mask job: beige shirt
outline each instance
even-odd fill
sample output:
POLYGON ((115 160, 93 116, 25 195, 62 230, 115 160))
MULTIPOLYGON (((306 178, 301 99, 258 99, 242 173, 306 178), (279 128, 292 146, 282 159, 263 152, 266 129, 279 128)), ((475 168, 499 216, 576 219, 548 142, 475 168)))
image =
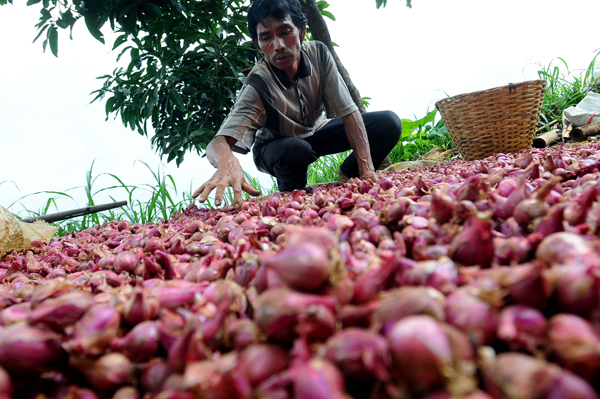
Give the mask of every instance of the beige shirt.
POLYGON ((283 71, 269 64, 264 58, 255 65, 246 79, 234 105, 216 135, 229 136, 238 140, 233 151, 247 154, 255 141, 267 142, 283 136, 302 138, 306 138, 312 135, 327 122, 322 111, 326 110, 328 118, 336 118, 350 114, 358 109, 354 103, 329 51, 323 43, 316 41, 303 42, 297 80, 292 79, 283 71))

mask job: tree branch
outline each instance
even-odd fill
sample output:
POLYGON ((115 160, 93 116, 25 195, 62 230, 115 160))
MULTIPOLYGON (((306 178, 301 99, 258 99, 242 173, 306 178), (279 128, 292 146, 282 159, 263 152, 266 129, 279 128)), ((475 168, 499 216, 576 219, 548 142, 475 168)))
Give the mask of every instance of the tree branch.
POLYGON ((348 72, 339 58, 333 46, 328 28, 324 19, 320 12, 315 0, 300 0, 302 8, 308 19, 308 24, 313 38, 322 42, 328 47, 337 65, 339 72, 347 86, 354 102, 358 107, 360 112, 366 112, 366 108, 362 102, 362 98, 358 90, 352 81, 348 72))

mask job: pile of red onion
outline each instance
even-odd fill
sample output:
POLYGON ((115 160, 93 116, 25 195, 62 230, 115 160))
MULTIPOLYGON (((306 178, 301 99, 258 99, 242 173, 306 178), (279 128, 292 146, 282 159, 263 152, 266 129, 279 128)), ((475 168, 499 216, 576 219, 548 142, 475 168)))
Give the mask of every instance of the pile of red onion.
POLYGON ((364 398, 369 399, 519 399, 598 398, 600 377, 600 145, 525 151, 519 154, 499 154, 480 161, 454 161, 434 167, 390 173, 380 182, 353 180, 245 201, 239 210, 190 207, 169 220, 143 225, 117 221, 62 237, 51 242, 36 241, 29 250, 11 253, 0 259, 0 398, 276 399, 364 398))

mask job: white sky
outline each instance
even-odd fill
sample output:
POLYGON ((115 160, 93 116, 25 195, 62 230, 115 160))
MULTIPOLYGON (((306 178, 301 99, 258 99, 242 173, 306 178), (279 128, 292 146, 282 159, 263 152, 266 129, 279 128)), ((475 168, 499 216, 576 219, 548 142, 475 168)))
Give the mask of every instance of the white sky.
MULTIPOLYGON (((537 78, 537 63, 548 64, 557 57, 565 58, 572 70, 586 68, 600 45, 600 36, 594 22, 585 22, 587 16, 600 15, 600 2, 596 0, 413 0, 413 9, 406 8, 404 0, 389 0, 387 8, 376 10, 374 0, 329 0, 331 11, 338 20, 328 24, 340 57, 363 96, 372 97, 370 111, 392 109, 402 118, 422 117, 446 93, 454 95, 537 78)), ((101 82, 94 78, 111 72, 115 66, 116 53, 110 52, 114 38, 109 37, 105 47, 88 34, 83 21, 77 22, 71 42, 66 31, 59 32, 59 58, 42 52, 41 40, 32 44, 39 10, 37 6, 25 7, 23 0, 14 0, 16 5, 0 6, 0 107, 0 181, 14 181, 0 185, 0 204, 6 207, 24 195, 40 191, 64 191, 85 185, 85 174, 95 158, 94 177, 104 173, 115 174, 128 185, 154 184, 152 173, 136 160, 146 161, 156 173, 162 164, 160 159, 150 148, 149 139, 127 129, 118 121, 105 121, 104 103, 89 104, 101 82)), ((206 160, 190 153, 179 169, 173 162, 164 166, 164 172, 173 176, 179 192, 194 190, 215 172, 206 160)), ((70 191, 76 200, 59 200, 61 210, 86 206, 83 188, 70 191)), ((242 156, 242 167, 266 185, 270 185, 270 177, 255 170, 250 156, 242 156)), ((36 210, 45 203, 48 195, 38 195, 22 201, 27 208, 36 210)), ((94 186, 98 190, 118 183, 111 177, 101 176, 94 186)), ((116 199, 127 199, 124 193, 112 192, 116 199)), ((16 204, 10 210, 18 212, 23 208, 16 204)), ((98 195, 95 202, 102 203, 105 197, 98 195)))

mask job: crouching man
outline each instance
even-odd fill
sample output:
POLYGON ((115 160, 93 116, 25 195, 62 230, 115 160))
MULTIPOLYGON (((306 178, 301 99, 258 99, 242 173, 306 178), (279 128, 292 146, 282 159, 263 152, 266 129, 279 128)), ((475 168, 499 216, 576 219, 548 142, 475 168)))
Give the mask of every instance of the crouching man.
POLYGON ((254 44, 263 57, 249 73, 234 105, 217 134, 206 148, 208 160, 218 171, 194 192, 193 196, 203 203, 216 187, 215 204, 220 206, 225 188, 233 187, 235 208, 240 205, 243 191, 255 196, 261 193, 245 180, 243 170, 233 152, 248 153, 252 147, 254 161, 258 169, 275 177, 280 191, 290 191, 305 188, 307 181, 307 167, 321 156, 353 150, 340 166, 339 174, 342 179, 354 178, 378 180, 380 176, 375 170, 396 144, 401 134, 401 122, 393 112, 387 111, 361 114, 353 101, 330 53, 323 43, 316 41, 305 41, 306 17, 302 12, 298 0, 255 0, 249 10, 247 18, 249 32, 254 44), (329 118, 325 119, 324 110, 329 118))

